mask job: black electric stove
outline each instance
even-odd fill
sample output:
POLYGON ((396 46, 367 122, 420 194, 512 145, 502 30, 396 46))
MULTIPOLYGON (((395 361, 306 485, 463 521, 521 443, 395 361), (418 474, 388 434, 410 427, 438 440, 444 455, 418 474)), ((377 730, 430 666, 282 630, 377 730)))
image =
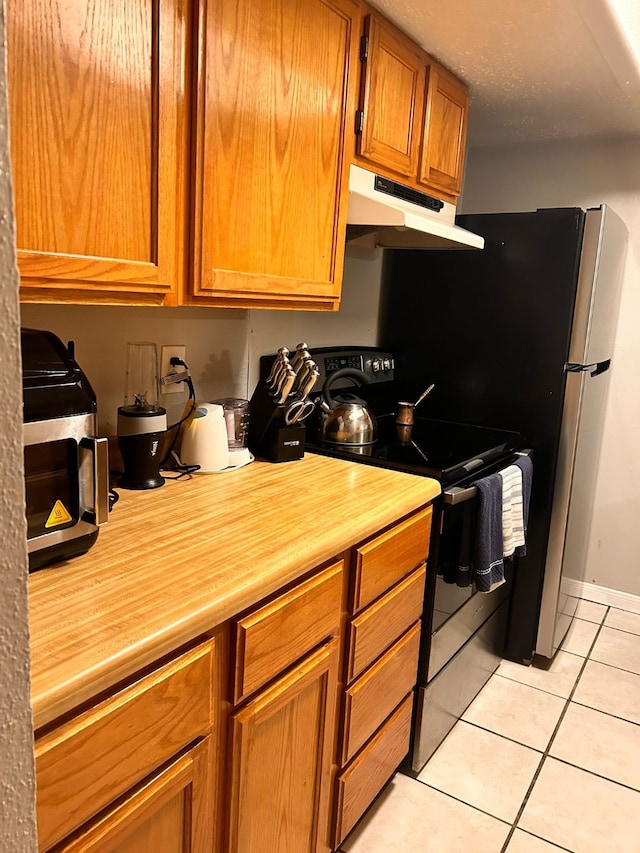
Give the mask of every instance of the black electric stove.
MULTIPOLYGON (((414 415, 414 423, 408 436, 406 429, 397 427, 395 420, 401 385, 396 381, 394 355, 371 347, 316 348, 310 351, 320 370, 320 376, 313 394, 319 395, 326 377, 342 367, 358 368, 369 377, 369 385, 355 388, 351 379, 343 380, 344 390, 355 393, 366 402, 377 422, 377 439, 373 445, 334 444, 320 440, 319 415, 307 421, 306 449, 312 452, 431 477, 446 487, 472 474, 480 475, 496 463, 505 461, 525 444, 525 436, 517 432, 475 425, 428 418, 429 398, 424 401, 414 415)), ((262 369, 267 372, 271 362, 266 361, 262 369)), ((339 387, 331 392, 339 397, 339 387)), ((425 376, 425 386, 430 377, 425 376)))
POLYGON ((470 475, 482 471, 497 461, 502 461, 524 445, 524 436, 519 433, 473 425, 415 417, 410 437, 405 436, 406 428, 397 428, 393 412, 376 416, 378 433, 376 442, 370 445, 354 446, 324 442, 319 439, 317 431, 310 426, 305 448, 309 451, 430 477, 438 480, 444 487, 470 475))

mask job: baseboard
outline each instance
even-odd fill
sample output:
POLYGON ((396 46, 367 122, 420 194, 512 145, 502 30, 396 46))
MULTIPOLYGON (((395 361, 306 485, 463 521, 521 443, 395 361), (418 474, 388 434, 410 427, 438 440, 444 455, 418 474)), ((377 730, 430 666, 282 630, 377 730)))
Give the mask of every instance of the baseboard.
POLYGON ((631 612, 640 614, 640 596, 568 578, 563 578, 563 588, 570 595, 631 612))

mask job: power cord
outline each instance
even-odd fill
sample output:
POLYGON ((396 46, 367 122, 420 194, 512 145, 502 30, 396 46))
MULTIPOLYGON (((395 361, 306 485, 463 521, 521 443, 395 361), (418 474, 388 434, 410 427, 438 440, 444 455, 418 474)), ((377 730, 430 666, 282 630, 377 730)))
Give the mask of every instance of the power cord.
POLYGON ((176 430, 160 464, 160 470, 164 468, 172 455, 176 463, 170 470, 179 472, 178 476, 174 477, 162 475, 166 479, 181 479, 182 477, 189 476, 200 468, 198 465, 182 465, 174 451, 175 444, 182 424, 192 417, 197 407, 195 391, 188 367, 184 360, 174 356, 170 360, 170 364, 175 367, 182 366, 185 370, 185 377, 177 380, 178 383, 186 382, 189 390, 189 396, 186 405, 185 413, 177 422, 167 428, 167 434, 172 430, 176 430))
MULTIPOLYGON (((170 364, 175 367, 179 366, 183 367, 185 375, 173 380, 177 384, 185 382, 189 390, 189 395, 186 405, 185 413, 178 421, 167 428, 166 432, 175 431, 170 444, 160 464, 160 470, 164 469, 171 456, 175 461, 175 466, 168 470, 178 473, 174 477, 163 472, 162 477, 166 479, 176 480, 189 477, 199 469, 200 465, 183 465, 175 452, 174 448, 181 425, 191 417, 195 411, 196 407, 194 386, 189 371, 188 365, 181 359, 177 357, 171 357, 170 364)), ((119 493, 111 486, 108 493, 109 511, 110 513, 119 499, 119 493)))

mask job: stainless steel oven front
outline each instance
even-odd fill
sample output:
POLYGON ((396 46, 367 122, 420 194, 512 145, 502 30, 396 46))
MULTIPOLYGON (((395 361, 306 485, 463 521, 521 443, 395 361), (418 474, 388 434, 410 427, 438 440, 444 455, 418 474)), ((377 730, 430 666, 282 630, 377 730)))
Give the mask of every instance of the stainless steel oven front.
MULTIPOLYGON (((447 554, 456 550, 461 527, 460 516, 473 510, 478 495, 475 486, 462 482, 455 486, 445 487, 434 508, 433 529, 423 623, 423 633, 411 755, 411 771, 419 772, 498 666, 504 650, 513 565, 511 561, 505 560, 505 583, 488 593, 479 592, 474 585, 460 586, 451 570, 447 554)), ((529 451, 520 451, 483 474, 503 468, 519 455, 529 455, 529 451)))

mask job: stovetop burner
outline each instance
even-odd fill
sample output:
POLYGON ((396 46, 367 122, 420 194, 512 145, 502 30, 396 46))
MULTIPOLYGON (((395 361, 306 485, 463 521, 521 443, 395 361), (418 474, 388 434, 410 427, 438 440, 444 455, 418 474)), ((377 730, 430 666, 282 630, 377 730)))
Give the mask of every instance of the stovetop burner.
POLYGON ((310 451, 436 478, 444 485, 449 485, 522 447, 524 443, 524 436, 516 432, 458 423, 416 417, 409 440, 396 427, 394 414, 377 415, 378 439, 373 445, 357 446, 332 444, 307 437, 306 448, 310 451))

